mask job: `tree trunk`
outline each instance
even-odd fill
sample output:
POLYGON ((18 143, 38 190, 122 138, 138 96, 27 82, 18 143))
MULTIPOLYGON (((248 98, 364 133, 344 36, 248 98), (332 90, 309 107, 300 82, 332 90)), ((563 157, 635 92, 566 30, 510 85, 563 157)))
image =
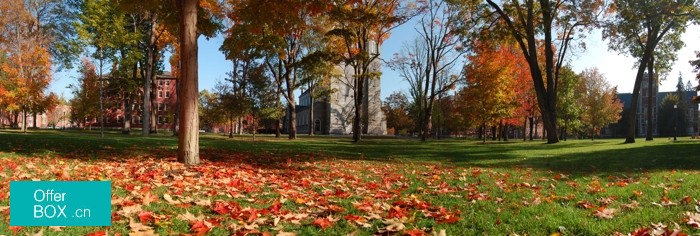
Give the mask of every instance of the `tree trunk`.
POLYGON ((252 120, 253 126, 252 139, 254 143, 256 141, 257 125, 256 119, 254 115, 253 118, 253 122, 252 120))
POLYGON ((492 141, 496 141, 497 137, 496 138, 497 134, 497 129, 496 125, 492 125, 491 127, 491 131, 492 141))
MULTIPOLYGON (((155 23, 156 19, 155 15, 151 15, 151 19, 150 32, 149 43, 147 46, 147 60, 145 68, 146 75, 144 77, 143 101, 142 122, 142 129, 143 135, 149 135, 151 130, 151 119, 152 111, 151 100, 152 102, 151 93, 152 93, 151 86, 152 81, 151 80, 154 73, 154 67, 153 54, 155 54, 154 50, 152 45, 154 45, 156 40, 155 27, 156 27, 155 23)), ((184 73, 181 73, 181 77, 183 77, 184 73)), ((179 0, 182 1, 187 1, 185 0, 179 0)))
POLYGON ((21 127, 21 131, 24 132, 28 131, 27 130, 27 115, 26 110, 22 110, 22 115, 23 119, 21 127))
MULTIPOLYGON (((362 134, 363 114, 364 91, 365 79, 364 77, 356 77, 353 79, 355 87, 354 94, 354 104, 355 112, 354 110, 355 115, 353 118, 353 141, 356 143, 360 143, 362 134)), ((363 71, 358 68, 355 68, 355 76, 361 75, 363 71)))
POLYGON ((647 67, 648 71, 648 85, 647 97, 648 95, 647 102, 647 122, 646 137, 646 141, 653 141, 653 131, 654 133, 653 124, 653 109, 656 105, 653 101, 652 97, 655 96, 653 89, 656 82, 654 78, 654 57, 653 52, 649 59, 647 67))
POLYGON ((233 135, 234 130, 233 119, 234 121, 233 116, 233 115, 234 114, 230 113, 229 118, 229 138, 233 139, 231 138, 235 137, 233 135))
POLYGON ((509 126, 506 122, 502 127, 502 133, 503 141, 508 141, 508 138, 509 126))
POLYGON ((131 101, 130 95, 125 95, 123 100, 124 106, 124 110, 123 125, 122 134, 124 134, 129 135, 131 130, 131 115, 132 109, 130 99, 131 101))
POLYGON ((180 90, 181 82, 180 84, 181 79, 177 78, 175 82, 176 86, 175 90, 176 94, 175 99, 175 107, 173 122, 173 136, 178 136, 179 130, 179 107, 180 97, 179 99, 180 90))
POLYGON ((293 97, 290 97, 291 102, 288 104, 289 110, 289 117, 290 117, 289 121, 289 125, 288 130, 289 128, 289 134, 288 138, 291 140, 296 139, 297 129, 296 122, 297 124, 296 111, 296 105, 294 101, 293 97))
POLYGON ((180 14, 181 14, 180 21, 181 53, 182 67, 181 72, 182 78, 181 99, 179 105, 181 134, 178 137, 178 160, 188 165, 196 165, 200 163, 199 150, 199 135, 198 128, 199 124, 198 109, 198 69, 197 26, 197 12, 198 0, 180 0, 181 5, 180 14))
POLYGON ((36 128, 37 128, 37 113, 35 112, 32 113, 33 121, 33 126, 31 127, 36 128))
MULTIPOLYGON (((647 37, 645 50, 641 58, 634 85, 632 96, 631 106, 628 110, 628 124, 627 133, 625 143, 635 143, 636 130, 637 116, 637 105, 639 101, 640 89, 644 71, 645 70, 645 66, 651 58, 654 49, 656 45, 653 38, 656 37, 647 37)), ((651 35, 656 35, 657 33, 652 32, 651 35)))
POLYGON ((529 129, 530 127, 529 140, 532 141, 533 141, 533 136, 535 129, 534 124, 533 120, 534 122, 534 117, 529 117, 529 129))

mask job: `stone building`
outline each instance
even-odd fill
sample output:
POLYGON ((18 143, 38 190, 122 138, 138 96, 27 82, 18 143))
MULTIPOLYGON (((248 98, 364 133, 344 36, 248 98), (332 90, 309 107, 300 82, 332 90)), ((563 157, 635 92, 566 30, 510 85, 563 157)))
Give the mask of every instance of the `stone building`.
MULTIPOLYGON (((646 136, 647 128, 649 123, 648 112, 652 113, 653 136, 659 136, 658 119, 659 116, 658 111, 659 107, 666 96, 677 93, 676 91, 664 92, 659 92, 658 81, 653 81, 653 86, 649 88, 648 84, 649 76, 645 73, 641 84, 639 101, 636 103, 637 108, 635 129, 637 138, 646 136), (655 104, 651 110, 647 110, 647 104, 649 97, 647 92, 652 88, 652 103, 655 104)), ((684 89, 681 99, 683 99, 688 107, 685 115, 688 122, 688 127, 683 127, 679 129, 679 135, 693 135, 698 133, 698 114, 698 104, 693 102, 692 99, 697 96, 697 92, 692 90, 684 89)), ((625 112, 631 105, 632 97, 632 93, 621 93, 617 95, 623 103, 625 112)), ((625 134, 617 129, 624 129, 624 124, 617 124, 609 129, 607 136, 618 136, 625 134)))
MULTIPOLYGON (((352 66, 341 65, 336 66, 337 70, 344 72, 340 77, 332 79, 330 85, 332 93, 326 97, 314 99, 314 114, 313 121, 310 120, 309 111, 311 100, 308 90, 303 92, 299 97, 299 103, 297 107, 297 133, 302 134, 309 133, 310 123, 315 122, 314 132, 320 134, 332 134, 341 135, 352 134, 352 125, 355 112, 353 86, 354 75, 352 66)), ((363 114, 363 134, 374 135, 384 135, 387 133, 386 122, 384 115, 381 109, 381 90, 380 81, 378 78, 365 81, 362 112, 363 114)), ((377 72, 380 71, 381 65, 379 59, 371 64, 370 70, 377 72)), ((285 123, 288 124, 288 117, 285 123)), ((377 51, 374 48, 370 50, 377 51)))

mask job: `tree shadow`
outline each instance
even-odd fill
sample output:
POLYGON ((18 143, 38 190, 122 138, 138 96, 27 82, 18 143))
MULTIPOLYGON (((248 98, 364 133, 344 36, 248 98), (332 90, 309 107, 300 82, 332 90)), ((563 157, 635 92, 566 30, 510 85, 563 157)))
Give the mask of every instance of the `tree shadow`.
POLYGON ((454 161, 458 163, 484 167, 507 168, 519 167, 524 168, 530 168, 580 176, 589 175, 607 175, 638 174, 644 172, 650 172, 674 170, 700 170, 700 142, 691 140, 668 143, 661 143, 642 146, 629 146, 635 144, 616 144, 616 148, 605 150, 600 150, 585 152, 567 153, 545 157, 518 158, 488 163, 481 163, 469 161, 462 162, 454 161))

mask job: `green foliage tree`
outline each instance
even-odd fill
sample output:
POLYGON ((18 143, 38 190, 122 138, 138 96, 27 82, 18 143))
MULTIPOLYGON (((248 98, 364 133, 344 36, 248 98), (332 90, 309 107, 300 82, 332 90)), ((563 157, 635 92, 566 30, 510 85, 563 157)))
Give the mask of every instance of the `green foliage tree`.
MULTIPOLYGON (((642 79, 645 69, 649 70, 649 74, 653 79, 655 75, 656 64, 667 65, 675 59, 675 52, 681 48, 683 44, 680 37, 686 28, 686 24, 697 20, 700 13, 698 9, 698 0, 685 0, 677 1, 669 0, 651 1, 629 0, 614 0, 610 10, 614 12, 613 18, 607 23, 604 29, 604 38, 610 40, 610 48, 638 58, 638 66, 631 103, 636 105, 638 102, 642 79)), ((634 143, 636 131, 636 106, 632 106, 628 111, 628 118, 626 143, 634 143)), ((654 134, 650 123, 646 139, 652 141, 654 134)), ((650 100, 646 102, 649 109, 653 106, 650 95, 650 100)), ((649 79, 649 88, 657 81, 649 79)), ((651 121, 651 111, 647 120, 651 121)))
POLYGON ((569 132, 580 128, 582 124, 580 118, 582 114, 583 110, 582 104, 579 102, 581 93, 579 93, 579 86, 582 80, 581 76, 574 72, 569 65, 563 67, 560 73, 560 83, 557 89, 559 90, 557 103, 557 110, 558 116, 557 121, 560 128, 560 139, 566 140, 569 132))
POLYGON ((220 96, 215 93, 209 91, 205 89, 199 93, 199 101, 201 109, 199 109, 200 124, 200 129, 208 130, 212 129, 219 124, 225 122, 226 118, 225 113, 222 109, 221 103, 220 96))
POLYGON ((394 135, 398 136, 402 133, 406 133, 413 127, 414 123, 413 119, 409 114, 409 101, 407 97, 401 92, 395 91, 387 97, 383 104, 382 109, 386 117, 387 127, 394 128, 394 135))
POLYGON ((284 111, 277 103, 276 88, 273 79, 266 74, 266 69, 264 65, 258 65, 252 69, 249 75, 247 86, 247 91, 248 99, 250 102, 250 112, 252 116, 253 130, 252 128, 253 141, 255 141, 258 125, 261 120, 275 118, 281 115, 284 111))

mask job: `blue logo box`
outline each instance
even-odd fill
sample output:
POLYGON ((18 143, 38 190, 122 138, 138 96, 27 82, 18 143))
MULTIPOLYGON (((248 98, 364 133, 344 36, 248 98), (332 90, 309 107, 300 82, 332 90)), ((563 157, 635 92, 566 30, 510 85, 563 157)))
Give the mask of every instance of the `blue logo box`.
POLYGON ((10 181, 10 226, 111 226, 111 181, 10 181))

